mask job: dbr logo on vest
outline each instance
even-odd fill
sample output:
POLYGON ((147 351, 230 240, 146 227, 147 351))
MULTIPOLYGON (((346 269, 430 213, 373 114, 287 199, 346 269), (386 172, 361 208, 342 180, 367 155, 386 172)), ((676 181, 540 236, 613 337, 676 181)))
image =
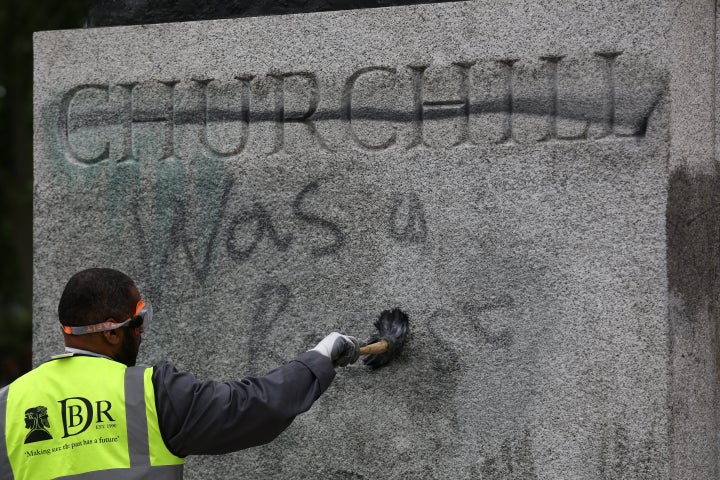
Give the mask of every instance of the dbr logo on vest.
POLYGON ((64 433, 63 438, 80 434, 89 428, 95 417, 96 428, 102 428, 101 424, 103 423, 103 416, 110 422, 116 422, 110 414, 111 402, 104 400, 96 401, 94 407, 91 401, 82 397, 71 397, 60 401, 64 433))
POLYGON ((40 441, 52 439, 52 435, 47 430, 50 426, 46 406, 38 406, 27 409, 25 412, 25 427, 30 430, 25 439, 24 444, 40 441))

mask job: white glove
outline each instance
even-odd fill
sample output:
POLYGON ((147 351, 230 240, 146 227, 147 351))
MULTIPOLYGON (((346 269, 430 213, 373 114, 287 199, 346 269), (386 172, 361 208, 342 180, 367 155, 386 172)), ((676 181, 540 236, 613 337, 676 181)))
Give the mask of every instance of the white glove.
POLYGON ((330 359, 334 367, 341 366, 343 367, 355 362, 359 358, 360 350, 360 343, 356 338, 340 334, 336 332, 332 332, 313 348, 312 351, 316 351, 330 359))

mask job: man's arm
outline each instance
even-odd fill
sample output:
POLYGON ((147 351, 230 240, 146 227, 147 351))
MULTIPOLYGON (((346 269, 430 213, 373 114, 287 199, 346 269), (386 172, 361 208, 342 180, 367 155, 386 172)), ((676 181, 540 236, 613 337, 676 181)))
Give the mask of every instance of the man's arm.
POLYGON ((197 380, 193 374, 180 372, 170 363, 163 362, 155 366, 152 378, 161 433, 167 447, 174 454, 182 457, 193 454, 221 454, 267 443, 275 438, 291 424, 295 416, 308 410, 317 398, 328 388, 335 374, 331 360, 318 352, 310 351, 300 355, 293 361, 259 377, 247 377, 239 381, 218 382, 197 380))

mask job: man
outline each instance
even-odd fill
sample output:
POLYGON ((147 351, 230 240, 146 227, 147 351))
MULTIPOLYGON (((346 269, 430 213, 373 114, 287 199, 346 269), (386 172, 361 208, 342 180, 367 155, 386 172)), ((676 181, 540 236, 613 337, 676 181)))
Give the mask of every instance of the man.
POLYGON ((184 457, 193 454, 220 454, 267 443, 279 435, 299 413, 305 412, 328 387, 335 375, 334 367, 347 365, 358 359, 360 343, 354 338, 333 332, 311 350, 262 377, 247 377, 239 381, 218 382, 197 380, 192 374, 180 372, 170 363, 162 362, 152 367, 135 367, 143 330, 152 317, 152 306, 142 299, 134 283, 127 275, 113 269, 88 269, 75 274, 67 283, 59 303, 58 312, 67 351, 28 373, 0 391, 0 480, 92 479, 181 479, 184 457))

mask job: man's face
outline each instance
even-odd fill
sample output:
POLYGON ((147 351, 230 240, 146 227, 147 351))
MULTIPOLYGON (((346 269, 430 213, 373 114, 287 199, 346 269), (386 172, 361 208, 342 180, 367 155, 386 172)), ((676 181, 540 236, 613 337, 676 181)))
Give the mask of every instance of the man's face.
POLYGON ((135 332, 134 330, 126 328, 121 328, 123 337, 117 359, 120 362, 128 366, 135 366, 138 353, 141 342, 141 335, 135 332))

